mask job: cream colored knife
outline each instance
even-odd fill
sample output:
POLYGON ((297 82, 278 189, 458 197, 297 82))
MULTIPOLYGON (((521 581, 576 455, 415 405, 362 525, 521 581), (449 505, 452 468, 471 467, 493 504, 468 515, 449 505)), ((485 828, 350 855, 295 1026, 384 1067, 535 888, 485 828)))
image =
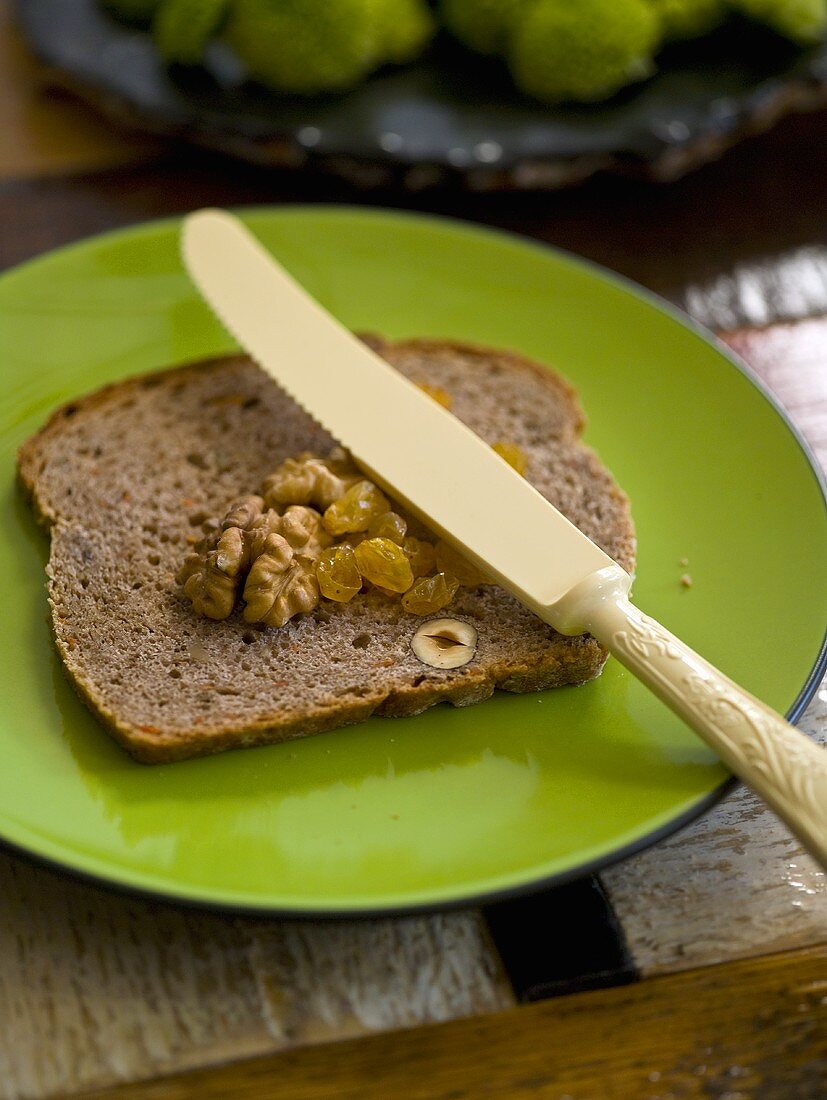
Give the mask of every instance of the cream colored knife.
POLYGON ((399 501, 447 538, 537 615, 565 635, 589 632, 682 718, 714 749, 724 762, 768 802, 823 865, 827 867, 827 753, 753 696, 747 693, 630 602, 631 577, 574 526, 467 427, 358 340, 297 285, 235 217, 221 211, 204 210, 185 219, 182 237, 183 259, 194 282, 228 330, 274 380, 351 451, 358 464, 399 501))

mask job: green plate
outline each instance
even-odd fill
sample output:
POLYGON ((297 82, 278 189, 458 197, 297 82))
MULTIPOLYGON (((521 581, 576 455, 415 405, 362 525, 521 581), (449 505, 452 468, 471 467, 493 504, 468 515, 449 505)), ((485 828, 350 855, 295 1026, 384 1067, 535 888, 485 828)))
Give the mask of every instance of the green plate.
MULTIPOLYGON (((500 694, 480 706, 457 710, 444 705, 413 719, 383 719, 304 741, 167 766, 138 766, 113 744, 75 696, 51 647, 43 582, 47 545, 14 485, 14 450, 57 404, 113 379, 226 350, 232 345, 181 271, 176 244, 177 224, 166 222, 104 236, 39 259, 0 278, 0 349, 5 395, 0 421, 3 509, 0 561, 5 638, 0 657, 0 837, 36 856, 115 884, 192 902, 291 913, 336 914, 435 907, 519 891, 606 864, 665 835, 713 803, 729 778, 704 745, 614 661, 592 685, 524 696, 500 694)), ((797 716, 816 684, 827 615, 827 513, 820 479, 794 431, 771 401, 719 347, 641 292, 569 257, 492 232, 430 218, 335 208, 287 209, 248 212, 247 223, 310 290, 346 324, 397 336, 423 334, 462 337, 521 350, 561 369, 578 387, 591 420, 587 435, 632 498, 640 544, 637 602, 778 710, 797 716), (689 590, 679 584, 684 556, 695 582, 689 590)))

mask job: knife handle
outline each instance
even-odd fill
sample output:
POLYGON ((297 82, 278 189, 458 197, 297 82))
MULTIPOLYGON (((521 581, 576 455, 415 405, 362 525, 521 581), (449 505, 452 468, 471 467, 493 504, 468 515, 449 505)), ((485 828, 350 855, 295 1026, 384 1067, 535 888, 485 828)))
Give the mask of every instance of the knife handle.
POLYGON ((628 599, 630 579, 621 569, 607 568, 584 580, 553 608, 548 620, 565 633, 589 632, 703 738, 732 771, 757 792, 786 823, 820 864, 827 870, 827 752, 766 705, 733 682, 657 622, 640 611, 628 599))

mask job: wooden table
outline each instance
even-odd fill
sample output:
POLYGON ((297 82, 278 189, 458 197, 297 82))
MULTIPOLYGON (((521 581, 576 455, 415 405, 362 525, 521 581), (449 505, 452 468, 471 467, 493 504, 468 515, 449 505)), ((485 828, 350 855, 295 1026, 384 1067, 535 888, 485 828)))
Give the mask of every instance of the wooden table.
MULTIPOLYGON (((0 851, 0 1098, 87 1096, 99 1088, 110 1098, 454 1098, 501 1097, 786 1100, 827 1096, 827 881, 782 825, 749 794, 739 789, 705 818, 673 838, 593 879, 488 909, 393 920, 310 923, 219 916, 111 894, 0 851)), ((746 143, 724 160, 667 189, 599 179, 573 193, 533 196, 371 195, 367 201, 422 208, 500 226, 580 252, 640 281, 720 330, 785 404, 827 462, 827 293, 827 115, 789 119, 772 134, 746 143)), ((212 203, 362 201, 345 184, 260 171, 115 131, 70 99, 47 91, 14 33, 6 0, 0 2, 0 268, 94 232, 212 203)), ((801 725, 816 738, 827 737, 827 690, 823 685, 801 725)))

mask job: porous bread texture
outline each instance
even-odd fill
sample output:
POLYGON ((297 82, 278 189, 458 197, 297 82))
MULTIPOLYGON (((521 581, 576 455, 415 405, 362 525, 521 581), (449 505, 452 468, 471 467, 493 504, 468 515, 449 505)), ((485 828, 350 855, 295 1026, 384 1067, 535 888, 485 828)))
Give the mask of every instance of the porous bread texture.
MULTIPOLYGON (((239 612, 219 623, 196 616, 174 577, 203 519, 223 513, 232 499, 254 490, 284 458, 308 450, 324 455, 335 442, 246 357, 238 355, 172 369, 116 384, 62 407, 19 451, 19 477, 51 539, 48 587, 56 644, 72 683, 114 738, 141 762, 169 762, 234 748, 282 741, 362 721, 371 715, 414 715, 444 700, 460 707, 481 701, 498 688, 517 693, 588 681, 600 673, 607 654, 591 636, 563 638, 496 585, 460 593, 448 610, 439 613, 472 622, 478 632, 478 653, 467 666, 443 671, 423 665, 411 652, 410 640, 422 620, 403 612, 400 603, 374 591, 360 594, 347 604, 327 602, 278 630, 245 624, 239 612)), ((628 571, 634 566, 635 541, 628 500, 592 451, 579 442, 584 420, 573 389, 556 374, 516 354, 447 341, 418 339, 393 343, 367 338, 386 359, 412 380, 438 386, 453 396, 452 411, 487 441, 516 442, 528 456, 528 480, 628 571)))

